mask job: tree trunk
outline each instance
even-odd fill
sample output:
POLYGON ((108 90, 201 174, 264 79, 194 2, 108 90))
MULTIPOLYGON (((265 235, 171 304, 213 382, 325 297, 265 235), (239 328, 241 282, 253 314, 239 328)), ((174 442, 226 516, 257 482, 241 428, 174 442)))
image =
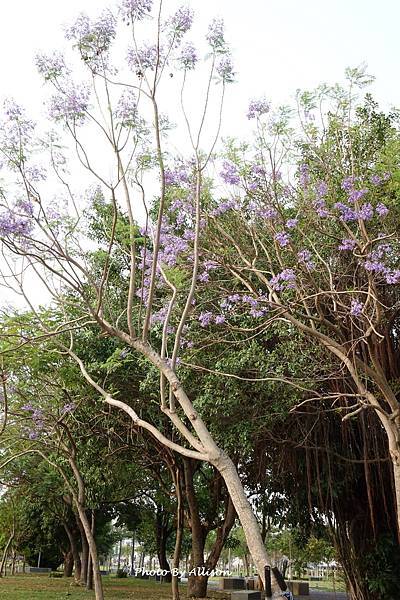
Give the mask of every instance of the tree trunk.
POLYGON ((74 560, 73 555, 71 550, 70 550, 64 554, 64 577, 72 577, 74 562, 74 560))
POLYGON ((162 506, 158 506, 156 517, 156 531, 157 551, 157 555, 161 571, 162 570, 168 571, 166 575, 161 578, 165 582, 170 583, 172 579, 169 563, 167 557, 167 552, 166 548, 169 535, 169 513, 162 506))
POLYGON ((397 447, 395 452, 389 448, 392 460, 393 470, 394 484, 396 501, 395 503, 397 514, 397 531, 399 543, 400 543, 400 451, 397 447))
POLYGON ((70 549, 73 557, 74 569, 74 578, 77 583, 81 581, 81 561, 79 553, 78 548, 76 537, 77 530, 70 528, 66 521, 63 521, 63 525, 65 530, 67 534, 70 545, 70 549))
MULTIPOLYGON (((90 524, 85 511, 79 502, 77 507, 80 519, 82 523, 89 547, 89 554, 91 559, 92 567, 88 572, 92 569, 94 582, 95 596, 96 600, 104 600, 104 595, 100 571, 96 544, 91 528, 91 524, 90 524)), ((92 523, 93 525, 93 518, 92 523)))
MULTIPOLYGON (((176 515, 176 536, 173 560, 173 571, 179 571, 179 567, 181 555, 184 521, 184 509, 182 499, 182 490, 180 469, 176 469, 175 484, 175 489, 177 502, 176 515)), ((180 600, 179 585, 179 576, 173 573, 171 585, 173 600, 180 600)))
POLYGON ((209 577, 205 575, 193 575, 188 578, 187 596, 190 598, 206 598, 207 594, 208 581, 209 577))
MULTIPOLYGON (((88 567, 86 585, 87 590, 93 590, 93 583, 95 575, 94 568, 95 570, 95 566, 92 554, 90 551, 88 559, 88 567)), ((92 509, 91 514, 91 534, 94 542, 95 521, 94 512, 92 509)), ((99 571, 98 559, 97 560, 97 567, 99 571)), ((97 547, 96 549, 96 556, 97 554, 97 547)))
POLYGON ((81 571, 79 580, 82 585, 86 585, 88 566, 89 552, 89 548, 86 536, 85 531, 78 515, 76 515, 76 519, 78 527, 80 531, 82 552, 81 557, 81 571))
POLYGON ((118 553, 117 569, 119 572, 120 568, 121 561, 122 545, 122 539, 119 540, 118 553))
MULTIPOLYGON (((224 480, 233 504, 243 529, 248 547, 259 574, 265 587, 264 572, 264 567, 271 564, 270 559, 265 548, 262 538, 259 525, 249 501, 246 495, 235 466, 232 460, 222 451, 220 457, 213 463, 220 473, 224 480)), ((281 589, 272 574, 272 592, 279 594, 281 589)))
POLYGON ((135 534, 133 533, 132 537, 132 541, 131 560, 131 567, 130 572, 131 576, 133 576, 135 571, 134 570, 135 548, 135 534))
POLYGON ((3 571, 5 571, 4 575, 5 573, 6 575, 5 567, 9 548, 14 538, 15 534, 14 528, 5 546, 2 558, 0 565, 0 577, 4 576, 3 575, 3 571))

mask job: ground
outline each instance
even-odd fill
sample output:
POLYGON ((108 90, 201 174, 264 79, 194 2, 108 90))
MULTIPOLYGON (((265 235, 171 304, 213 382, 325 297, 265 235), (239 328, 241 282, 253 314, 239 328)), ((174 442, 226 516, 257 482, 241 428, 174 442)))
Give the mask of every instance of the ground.
MULTIPOLYGON (((0 580, 0 600, 94 600, 94 594, 74 585, 71 579, 51 578, 47 575, 18 575, 14 577, 8 576, 0 580)), ((104 577, 106 600, 171 600, 170 584, 159 584, 152 581, 146 581, 135 579, 117 579, 113 577, 104 577)), ((332 594, 327 595, 307 597, 311 600, 343 600, 345 596, 332 594)), ((210 591, 210 595, 222 600, 228 596, 210 591)), ((181 595, 185 598, 185 594, 181 595)))

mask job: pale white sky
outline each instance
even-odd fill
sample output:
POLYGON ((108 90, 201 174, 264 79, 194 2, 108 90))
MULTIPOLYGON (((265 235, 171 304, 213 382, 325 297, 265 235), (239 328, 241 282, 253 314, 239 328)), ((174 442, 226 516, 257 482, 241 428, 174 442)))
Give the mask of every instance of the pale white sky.
MULTIPOLYGON (((274 102, 288 102, 297 88, 310 88, 322 82, 332 83, 341 80, 345 67, 367 62, 371 73, 378 77, 373 89, 376 96, 385 106, 400 105, 399 69, 400 41, 398 30, 400 19, 400 2, 395 0, 279 0, 189 0, 204 28, 214 15, 224 16, 228 37, 233 47, 238 74, 238 83, 231 91, 227 109, 236 121, 239 112, 244 113, 249 97, 265 94, 274 102)), ((40 80, 33 65, 33 56, 36 50, 58 48, 64 43, 60 25, 71 20, 81 11, 97 14, 101 9, 115 3, 105 0, 19 0, 0 3, 0 96, 12 96, 36 108, 40 103, 43 92, 40 80)), ((167 12, 182 4, 184 0, 163 0, 167 12)))

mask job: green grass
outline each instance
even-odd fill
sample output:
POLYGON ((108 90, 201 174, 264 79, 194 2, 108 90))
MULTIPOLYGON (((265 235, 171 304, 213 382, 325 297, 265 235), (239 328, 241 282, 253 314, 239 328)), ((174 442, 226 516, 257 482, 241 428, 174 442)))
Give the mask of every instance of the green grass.
MULTIPOLYGON (((21 575, 0 578, 0 600, 94 600, 94 593, 74 585, 73 580, 62 578, 51 578, 46 574, 21 575)), ((132 578, 126 579, 118 579, 106 575, 103 579, 106 600, 171 600, 170 584, 161 584, 149 581, 132 578)), ((209 593, 216 598, 227 598, 225 594, 209 593)), ((182 598, 186 597, 185 589, 183 588, 182 598)))
POLYGON ((344 581, 336 578, 334 584, 332 578, 329 579, 316 581, 310 581, 310 588, 320 590, 327 591, 331 591, 342 592, 346 591, 346 587, 344 581))

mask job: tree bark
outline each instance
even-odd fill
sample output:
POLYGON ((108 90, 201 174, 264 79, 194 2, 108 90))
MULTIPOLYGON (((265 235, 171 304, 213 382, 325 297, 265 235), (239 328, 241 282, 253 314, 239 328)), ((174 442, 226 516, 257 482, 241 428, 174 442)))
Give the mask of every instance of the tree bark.
POLYGON ((82 524, 78 515, 76 515, 76 519, 78 527, 80 531, 82 552, 81 559, 81 571, 79 580, 82 585, 86 585, 88 566, 89 552, 89 548, 85 532, 82 524))
POLYGON ((135 535, 133 532, 132 537, 132 541, 131 560, 131 566, 130 573, 132 577, 134 574, 134 570, 135 548, 135 535))
MULTIPOLYGON (((97 555, 97 548, 95 544, 94 545, 96 548, 96 556, 94 560, 91 550, 88 558, 88 566, 86 586, 88 590, 93 590, 93 583, 96 576, 95 573, 95 567, 96 569, 95 561, 96 559, 97 565, 97 569, 99 573, 99 567, 97 555)), ((92 509, 91 514, 91 535, 94 542, 95 520, 94 512, 92 509)), ((100 582, 101 580, 101 574, 100 576, 100 582)), ((90 543, 89 546, 90 549, 90 543)))
MULTIPOLYGON (((271 562, 263 542, 259 525, 249 501, 245 493, 234 463, 225 453, 221 452, 220 458, 212 462, 220 473, 224 480, 244 532, 248 548, 255 564, 259 575, 265 586, 264 575, 264 567, 271 564, 271 562)), ((272 590, 273 594, 280 594, 280 587, 272 574, 272 590)))
POLYGON ((81 561, 79 553, 78 546, 75 534, 77 531, 70 528, 66 521, 63 521, 63 525, 65 530, 67 534, 70 545, 70 549, 73 557, 74 569, 74 578, 77 583, 81 581, 81 561))
POLYGON ((64 577, 68 577, 66 578, 72 577, 74 564, 74 560, 73 555, 71 549, 64 554, 64 577))
POLYGON ((167 543, 170 532, 169 525, 169 513, 161 506, 157 506, 156 523, 156 530, 157 552, 160 568, 162 570, 168 571, 166 575, 162 578, 164 582, 170 583, 172 579, 169 563, 167 557, 167 543))
MULTIPOLYGON (((184 517, 184 508, 182 500, 182 494, 181 473, 179 469, 176 469, 174 480, 177 504, 176 513, 176 536, 173 560, 173 570, 179 570, 183 537, 184 517)), ((171 584, 173 600, 180 600, 179 585, 179 580, 178 575, 173 574, 171 584)))
POLYGON ((13 529, 4 549, 3 555, 2 558, 0 565, 0 577, 2 577, 6 562, 9 548, 14 538, 15 534, 15 530, 13 529))

